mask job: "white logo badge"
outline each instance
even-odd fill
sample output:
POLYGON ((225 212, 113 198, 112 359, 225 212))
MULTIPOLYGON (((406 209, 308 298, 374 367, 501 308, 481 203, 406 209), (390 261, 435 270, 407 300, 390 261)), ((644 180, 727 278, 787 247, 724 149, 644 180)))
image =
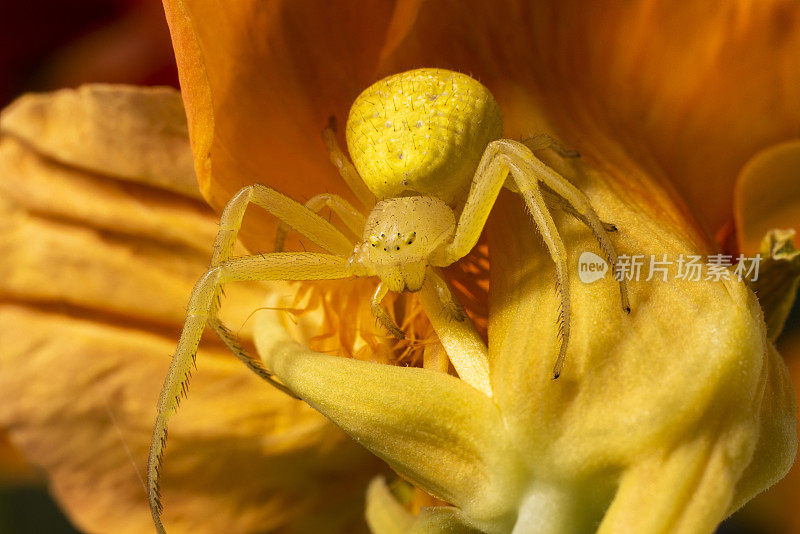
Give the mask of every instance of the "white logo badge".
POLYGON ((603 258, 591 252, 587 251, 581 254, 578 261, 578 274, 581 281, 588 284, 604 278, 608 270, 608 264, 603 258))

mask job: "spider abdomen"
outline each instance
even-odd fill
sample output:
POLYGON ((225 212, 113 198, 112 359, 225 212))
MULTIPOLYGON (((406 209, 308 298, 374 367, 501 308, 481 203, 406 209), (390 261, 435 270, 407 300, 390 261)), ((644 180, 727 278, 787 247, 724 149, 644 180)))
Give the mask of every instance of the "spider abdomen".
POLYGON ((356 100, 350 110, 346 131, 348 148, 355 167, 370 190, 380 199, 401 196, 410 192, 434 196, 451 205, 466 196, 476 168, 488 142, 500 138, 502 131, 502 120, 499 106, 487 88, 467 75, 442 69, 424 68, 393 75, 370 86, 356 100))

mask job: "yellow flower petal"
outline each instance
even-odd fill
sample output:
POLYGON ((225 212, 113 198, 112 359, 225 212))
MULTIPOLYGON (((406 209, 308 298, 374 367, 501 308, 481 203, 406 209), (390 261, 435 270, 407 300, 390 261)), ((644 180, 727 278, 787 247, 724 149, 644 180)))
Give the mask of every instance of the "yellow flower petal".
POLYGON ((405 509, 390 492, 384 479, 377 477, 370 482, 366 495, 366 518, 371 531, 376 534, 403 534, 411 530, 415 517, 405 509))
MULTIPOLYGON (((747 523, 754 525, 755 531, 770 532, 800 532, 800 515, 797 510, 796 504, 800 495, 800 463, 796 462, 786 477, 768 490, 754 499, 742 512, 745 516, 747 523)), ((800 335, 794 331, 791 335, 783 336, 779 341, 779 349, 789 368, 790 374, 795 382, 800 378, 800 335)), ((787 402, 785 398, 775 395, 772 404, 782 404, 787 402)), ((757 457, 764 463, 773 461, 768 453, 757 457)), ((800 404, 800 392, 796 389, 794 393, 794 399, 795 405, 800 404)), ((785 391, 783 395, 792 396, 792 391, 785 391)), ((765 403, 765 410, 773 409, 765 403)), ((776 444, 772 444, 773 451, 776 444)), ((763 435, 769 435, 768 431, 763 435)))
POLYGON ((366 512, 368 523, 373 534, 414 534, 446 532, 452 534, 480 534, 481 531, 465 526, 461 520, 460 512, 452 507, 437 507, 424 509, 416 516, 405 510, 391 493, 382 478, 377 477, 370 484, 367 490, 367 508, 366 512))
MULTIPOLYGON (((527 224, 527 216, 513 197, 493 217, 488 232, 492 265, 489 332, 492 384, 500 408, 518 443, 525 443, 535 480, 593 480, 591 493, 577 482, 568 490, 580 509, 590 510, 587 521, 604 519, 600 531, 656 531, 654 527, 699 532, 710 530, 741 502, 736 488, 750 485, 749 494, 778 480, 790 466, 796 450, 794 407, 784 392, 792 390, 785 370, 765 337, 765 327, 758 301, 743 282, 677 281, 674 262, 668 280, 645 281, 650 254, 666 254, 673 262, 681 255, 703 254, 682 236, 669 232, 659 221, 621 201, 606 184, 610 178, 576 163, 570 176, 587 191, 603 217, 621 228, 615 240, 621 254, 647 254, 641 282, 630 282, 632 314, 620 312, 616 284, 610 280, 584 285, 572 271, 572 332, 565 371, 557 382, 548 376, 559 346, 541 340, 556 339, 558 300, 552 289, 552 261, 532 234, 517 230, 527 224), (769 463, 754 455, 755 442, 770 439, 776 444, 769 463), (610 509, 603 518, 604 500, 613 498, 610 509), (705 503, 703 509, 694 509, 694 501, 705 503)), ((582 251, 598 251, 592 235, 576 221, 560 217, 570 265, 576 267, 582 251)))
MULTIPOLYGON (((292 342, 278 318, 260 314, 256 331, 260 355, 283 382, 413 482, 460 508, 457 522, 497 533, 547 514, 548 520, 536 520, 542 533, 581 530, 600 523, 600 531, 709 531, 757 491, 779 479, 791 465, 797 446, 788 375, 768 340, 759 303, 744 281, 678 281, 673 263, 669 281, 631 281, 632 315, 621 312, 617 286, 612 280, 585 286, 573 272, 573 330, 565 372, 557 382, 549 375, 557 354, 558 298, 552 290, 552 261, 538 241, 520 200, 509 193, 499 203, 487 230, 491 262, 489 341, 492 387, 503 424, 497 425, 474 389, 427 370, 394 368, 315 354, 292 342), (477 493, 459 477, 466 472, 485 490, 477 493), (475 447, 479 435, 492 435, 490 448, 475 447), (518 511, 505 510, 497 503, 514 503, 518 511)), ((672 231, 650 212, 637 210, 638 203, 626 203, 635 191, 620 198, 609 184, 614 179, 577 162, 562 170, 587 191, 603 217, 622 228, 615 240, 622 254, 667 254, 671 259, 701 253, 694 244, 703 241, 687 229, 672 231)), ((592 235, 579 222, 560 215, 560 228, 568 244, 569 265, 577 265, 580 252, 598 248, 592 235)))
POLYGON ((509 521, 521 466, 510 445, 504 441, 504 425, 496 406, 483 393, 455 377, 426 369, 399 367, 330 356, 312 351, 297 343, 288 333, 277 311, 263 311, 256 316, 256 345, 266 365, 294 392, 345 430, 362 445, 389 462, 392 467, 417 485, 439 498, 457 505, 478 525, 484 520, 509 521))

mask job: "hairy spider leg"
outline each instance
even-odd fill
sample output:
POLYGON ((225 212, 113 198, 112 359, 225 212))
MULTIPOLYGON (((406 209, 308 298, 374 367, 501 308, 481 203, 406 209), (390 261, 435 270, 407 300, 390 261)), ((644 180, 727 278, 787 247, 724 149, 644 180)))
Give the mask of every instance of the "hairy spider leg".
POLYGON ((418 298, 438 337, 451 363, 461 379, 484 393, 489 397, 493 396, 490 382, 488 348, 478 332, 474 324, 450 290, 448 285, 435 268, 429 267, 421 290, 418 294, 418 298))
MULTIPOLYGON (((560 209, 574 217, 591 229, 592 229, 589 219, 576 210, 571 204, 546 185, 543 182, 540 186, 540 192, 549 206, 555 205, 560 209)), ((600 224, 605 232, 616 232, 618 229, 615 224, 600 220, 600 224)))
MULTIPOLYGON (((524 140, 521 142, 533 152, 546 149, 551 149, 563 158, 576 158, 580 157, 579 151, 566 148, 560 141, 546 133, 541 133, 524 140)), ((571 204, 544 184, 539 188, 542 194, 549 205, 557 204, 559 208, 573 216, 591 228, 588 218, 576 210, 571 204)), ((617 227, 611 223, 600 221, 603 228, 606 232, 613 232, 617 231, 617 227)))
MULTIPOLYGON (((527 169, 527 173, 535 176, 559 196, 574 208, 576 217, 585 223, 593 232, 607 260, 612 267, 617 264, 617 256, 615 248, 607 234, 605 224, 599 218, 585 194, 568 180, 554 171, 533 155, 527 147, 519 143, 507 141, 504 146, 509 156, 517 158, 527 169)), ((622 310, 630 314, 630 306, 627 288, 624 280, 619 280, 622 310)), ((612 231, 616 231, 615 225, 612 231)))
MULTIPOLYGON (((522 195, 538 227, 556 267, 556 288, 560 296, 559 329, 560 349, 553 371, 553 379, 561 374, 569 339, 570 313, 566 250, 544 200, 539 183, 539 179, 574 207, 576 211, 586 222, 597 238, 607 258, 615 264, 616 253, 600 221, 585 196, 573 194, 576 188, 536 158, 528 147, 521 143, 510 140, 497 140, 489 144, 478 166, 470 191, 458 222, 454 240, 431 258, 431 264, 439 266, 449 265, 467 254, 476 243, 499 193, 509 176, 513 179, 513 188, 522 195)), ((620 282, 623 309, 629 311, 626 285, 620 282)))
POLYGON ((559 140, 546 133, 540 133, 522 141, 522 143, 532 151, 536 151, 550 148, 562 157, 567 158, 576 158, 581 156, 578 151, 573 149, 569 149, 562 144, 559 140))
POLYGON ((539 184, 536 180, 530 180, 528 175, 513 162, 509 162, 510 172, 517 182, 524 199, 555 264, 556 274, 556 290, 560 298, 558 321, 559 353, 553 368, 552 374, 554 379, 560 376, 566 356, 570 331, 571 308, 569 278, 567 268, 567 259, 566 248, 540 191, 539 184), (523 184, 524 179, 528 182, 523 184))
MULTIPOLYGON (((233 196, 223 211, 211 261, 212 268, 229 259, 233 251, 246 209, 251 202, 274 214, 281 219, 281 224, 292 225, 324 249, 335 254, 344 255, 354 245, 334 227, 315 214, 310 212, 296 201, 264 185, 257 184, 243 188, 233 196)), ((221 289, 216 294, 208 314, 208 325, 229 350, 258 375, 286 393, 292 394, 273 379, 271 374, 263 366, 260 360, 249 354, 239 343, 237 338, 219 319, 217 313, 220 306, 221 289)))
MULTIPOLYGON (((327 193, 322 193, 314 196, 305 203, 305 207, 313 212, 317 213, 326 206, 337 215, 348 229, 359 238, 364 228, 366 219, 363 213, 354 207, 348 202, 340 196, 327 193)), ((286 236, 292 227, 287 223, 282 220, 276 232, 275 252, 279 252, 283 251, 286 236)))
POLYGON ((378 285, 370 301, 371 308, 371 312, 386 329, 396 338, 401 340, 405 338, 405 334, 395 323, 387 311, 381 304, 381 302, 388 293, 389 289, 385 283, 381 281, 378 285))
POLYGON ((497 140, 488 145, 478 165, 465 203, 457 223, 453 240, 443 248, 433 254, 430 261, 431 265, 443 267, 452 264, 468 254, 477 243, 490 213, 503 186, 509 171, 508 167, 500 156, 497 140))
POLYGON ((324 219, 288 197, 266 186, 257 184, 243 188, 229 202, 223 212, 211 262, 211 267, 197 283, 190 298, 186 320, 158 401, 158 411, 148 461, 148 490, 151 512, 158 531, 165 532, 160 519, 161 507, 158 481, 169 419, 178 406, 181 396, 186 394, 192 366, 203 330, 208 323, 231 350, 258 374, 283 391, 289 391, 274 379, 258 360, 249 355, 239 346, 234 337, 217 318, 221 285, 229 281, 246 280, 314 280, 346 278, 355 274, 354 267, 346 261, 353 244, 341 232, 324 219), (332 254, 314 253, 275 253, 230 259, 245 211, 250 202, 271 212, 332 254))

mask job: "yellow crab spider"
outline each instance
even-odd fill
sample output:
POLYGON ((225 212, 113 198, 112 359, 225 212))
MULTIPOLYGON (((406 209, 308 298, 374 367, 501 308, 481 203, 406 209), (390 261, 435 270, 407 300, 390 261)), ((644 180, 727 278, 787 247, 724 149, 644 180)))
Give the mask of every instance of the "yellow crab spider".
MULTIPOLYGON (((368 214, 336 195, 320 194, 301 204, 262 184, 241 189, 224 208, 209 270, 198 281, 190 297, 187 317, 160 396, 148 465, 149 500, 156 528, 163 533, 158 480, 168 421, 186 390, 193 360, 205 325, 209 325, 238 357, 267 381, 288 392, 257 359, 247 354, 217 318, 221 286, 228 282, 246 280, 320 280, 370 276, 381 280, 370 302, 374 315, 396 338, 404 335, 380 304, 387 292, 419 292, 420 301, 444 347, 459 345, 470 357, 454 357, 452 363, 461 378, 490 395, 487 349, 436 269, 457 262, 475 246, 502 187, 506 186, 523 198, 555 264, 556 287, 560 294, 559 354, 553 369, 553 379, 561 373, 569 337, 570 307, 565 246, 548 209, 547 201, 557 204, 590 227, 610 265, 616 264, 616 251, 607 234, 617 228, 600 220, 584 193, 534 156, 533 150, 551 148, 567 158, 577 156, 544 134, 524 143, 501 138, 502 120, 499 106, 487 88, 467 75, 440 69, 419 69, 387 77, 368 88, 355 100, 347 119, 346 136, 352 164, 338 147, 332 127, 325 130, 324 139, 333 162, 368 214), (245 210, 252 202, 283 221, 277 232, 276 253, 230 258, 245 210), (289 228, 299 232, 327 252, 281 252, 289 228), (316 213, 327 205, 361 241, 355 244, 338 229, 316 213)), ((625 283, 620 281, 622 308, 630 311, 625 283)))

